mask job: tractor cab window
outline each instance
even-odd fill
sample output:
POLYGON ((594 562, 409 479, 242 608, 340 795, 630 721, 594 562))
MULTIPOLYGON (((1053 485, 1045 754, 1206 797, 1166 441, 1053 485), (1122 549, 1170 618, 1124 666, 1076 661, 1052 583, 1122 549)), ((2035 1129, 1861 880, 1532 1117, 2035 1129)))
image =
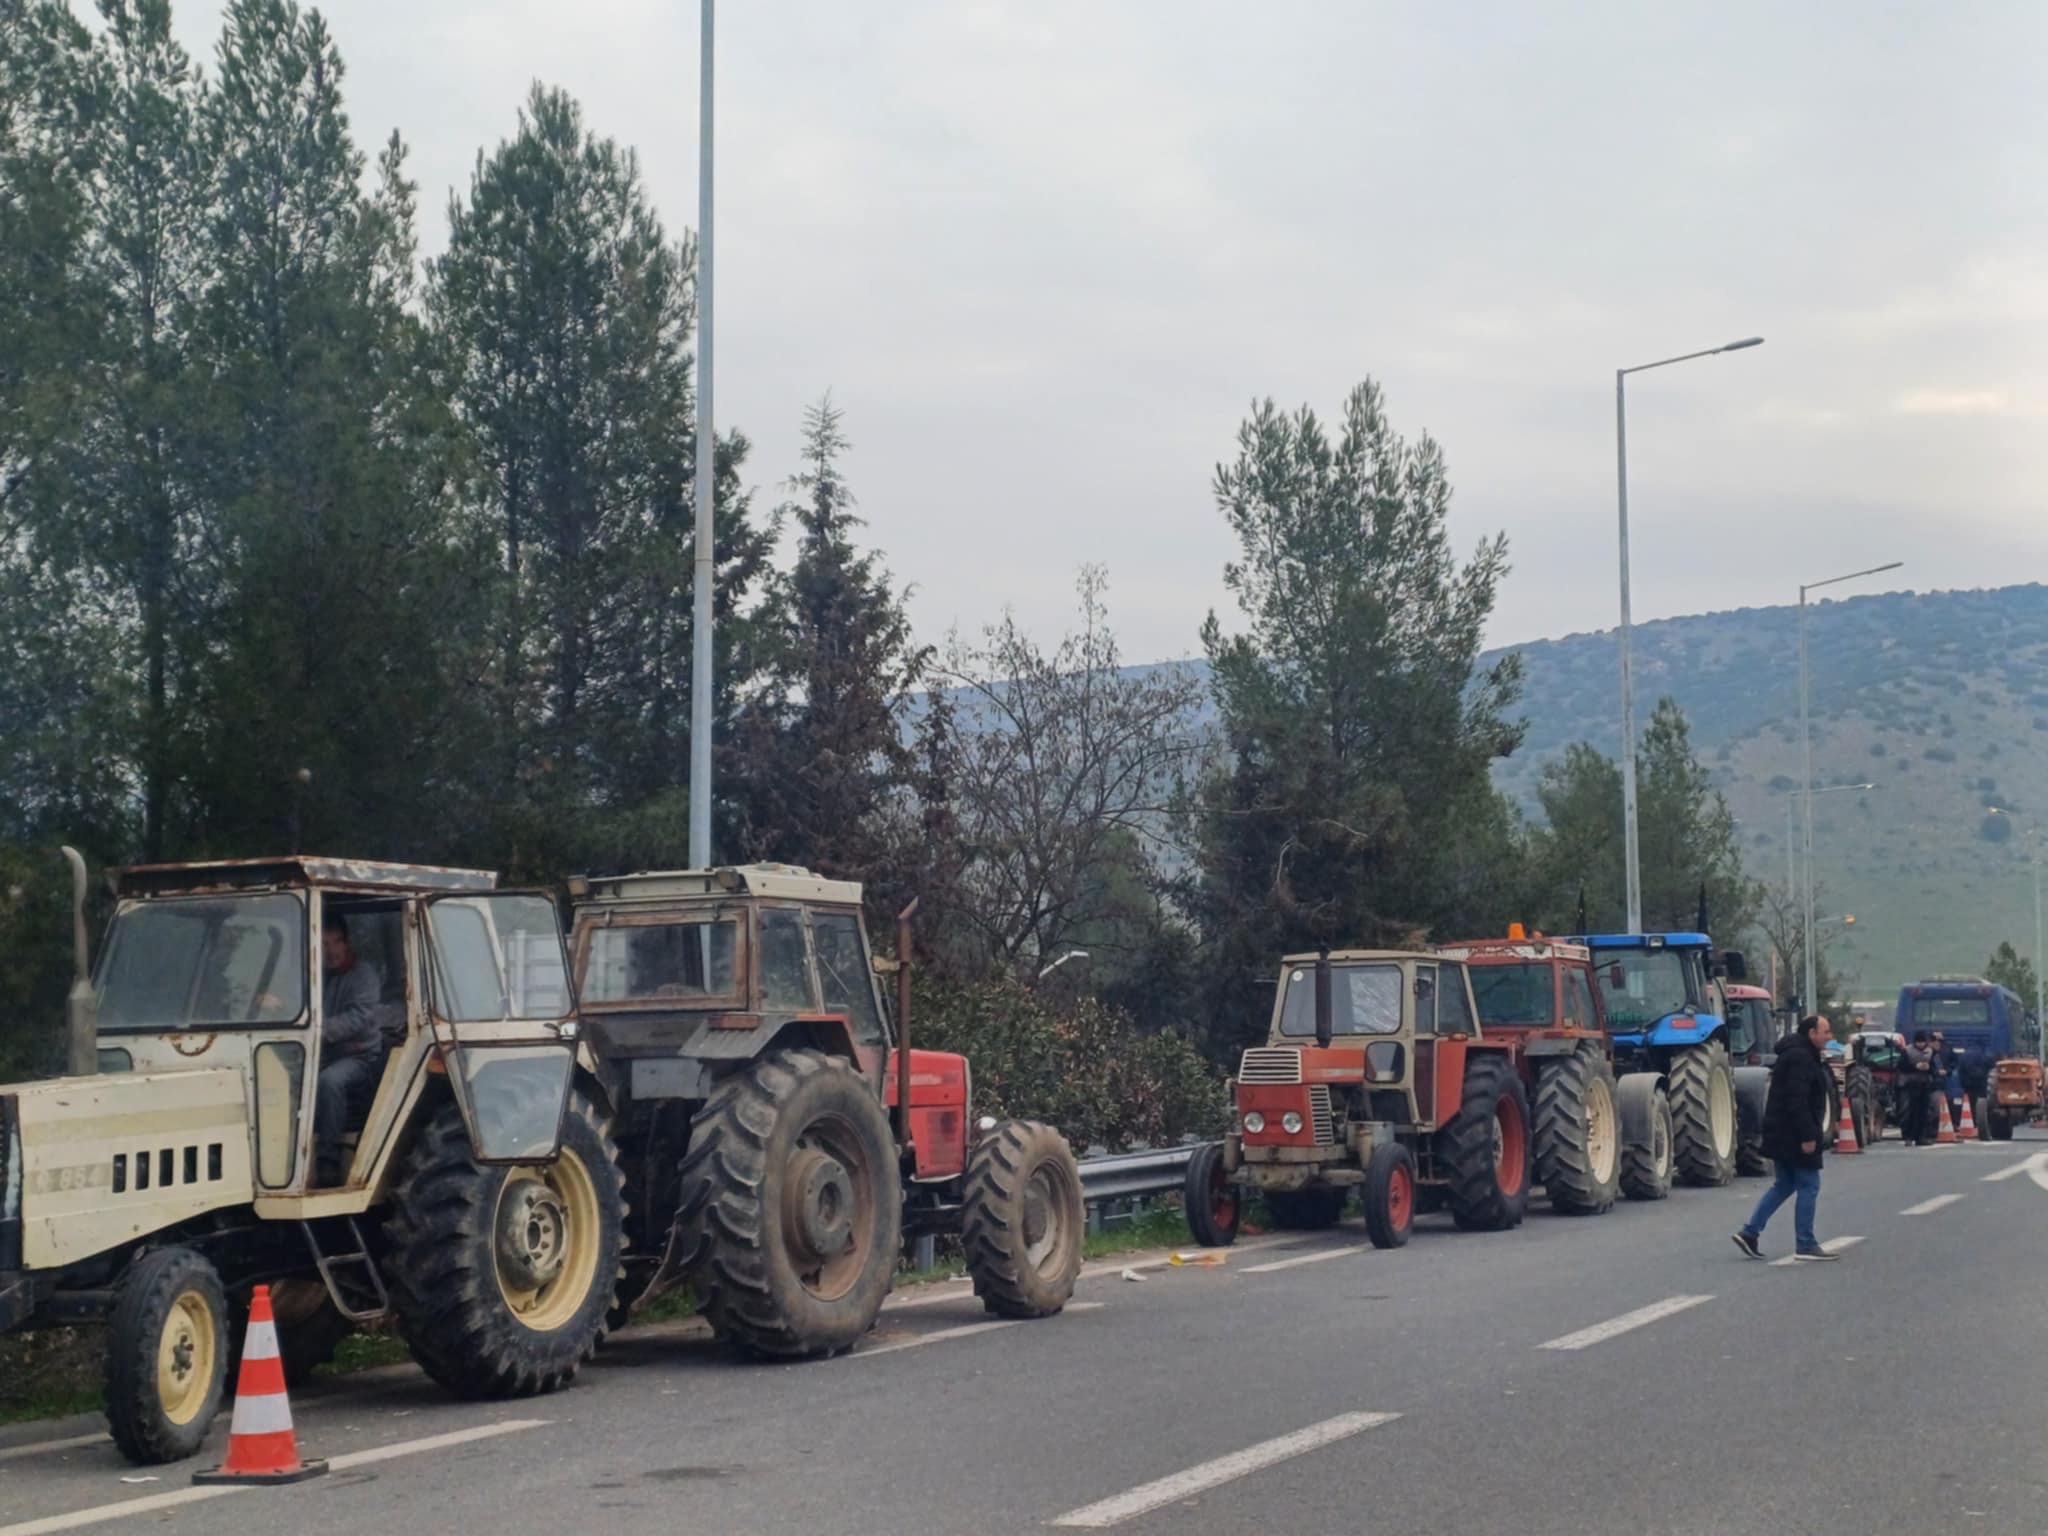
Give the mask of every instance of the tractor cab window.
POLYGON ((1563 1021, 1569 1028, 1590 1029, 1595 1027, 1596 1015, 1591 983, 1588 972, 1576 966, 1565 967, 1562 977, 1563 1021))
POLYGON ((277 893, 219 898, 166 899, 132 905, 116 915, 107 938, 99 981, 100 1026, 106 1030, 185 1032, 286 1025, 304 1016, 307 1005, 307 935, 304 900, 293 894, 277 893))
POLYGON ((792 908, 761 908, 759 918, 761 1010, 766 1013, 802 1013, 816 1010, 817 1002, 811 974, 803 913, 792 908))
POLYGON ((1647 1028, 1670 1015, 1691 1009, 1695 992, 1685 954, 1677 950, 1641 948, 1595 950, 1610 1030, 1631 1032, 1647 1028))
POLYGON ((1438 979, 1437 968, 1433 966, 1418 966, 1413 984, 1414 1002, 1414 1026, 1417 1036, 1436 1033, 1438 979))
POLYGON ((673 1000, 683 1006, 735 996, 737 988, 738 923, 732 919, 705 918, 691 921, 617 925, 589 930, 581 989, 582 1001, 593 1004, 662 1002, 673 1000))
POLYGON ((1440 968, 1438 1002, 1438 1029, 1445 1034, 1474 1033, 1474 1022, 1469 1005, 1466 981, 1467 968, 1460 964, 1446 963, 1440 968))
POLYGON ((509 893, 489 896, 440 898, 428 905, 428 925, 432 942, 435 1013, 448 1022, 560 1019, 570 1012, 570 996, 558 918, 553 904, 539 896, 509 893))
POLYGON ((1552 971, 1548 965, 1532 963, 1475 966, 1472 970, 1472 988, 1481 1021, 1486 1026, 1550 1027, 1554 1020, 1552 971))
MULTIPOLYGON (((1333 1036, 1397 1033, 1401 1027, 1403 979, 1400 967, 1388 964, 1340 965, 1332 966, 1331 1005, 1333 1036)), ((1286 975, 1280 1032, 1287 1037, 1315 1037, 1315 966, 1305 965, 1291 968, 1286 975)))
POLYGON ((813 913, 812 934, 824 1010, 845 1013, 857 1043, 880 1045, 884 1037, 871 969, 863 942, 859 919, 850 913, 813 913))

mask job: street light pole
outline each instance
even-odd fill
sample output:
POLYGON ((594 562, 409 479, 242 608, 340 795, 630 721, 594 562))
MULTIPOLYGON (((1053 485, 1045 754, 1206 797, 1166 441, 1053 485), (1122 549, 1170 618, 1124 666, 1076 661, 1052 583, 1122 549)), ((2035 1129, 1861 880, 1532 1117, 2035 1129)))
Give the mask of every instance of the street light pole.
POLYGON ((1629 374, 1762 344, 1763 337, 1751 337, 1710 349, 1616 370, 1616 386, 1620 620, 1619 637, 1621 668, 1622 724, 1621 758, 1623 779, 1627 931, 1634 934, 1642 931, 1642 903, 1637 804, 1634 703, 1631 640, 1630 565, 1625 428, 1625 379, 1629 374))
POLYGON ((713 646, 715 559, 714 539, 715 443, 713 408, 713 254, 714 0, 700 0, 700 197, 696 273, 697 367, 696 371, 695 536, 693 571, 693 631, 688 854, 692 868, 710 868, 713 856, 711 840, 713 646))
POLYGON ((1800 724, 1803 758, 1804 885, 1804 962, 1805 1004, 1808 1014, 1818 1012, 1816 945, 1814 931, 1815 903, 1813 859, 1813 776, 1809 702, 1809 672, 1807 622, 1807 594, 1812 590, 1900 568, 1903 562, 1896 561, 1807 584, 1799 587, 1798 618, 1799 689, 1800 724))

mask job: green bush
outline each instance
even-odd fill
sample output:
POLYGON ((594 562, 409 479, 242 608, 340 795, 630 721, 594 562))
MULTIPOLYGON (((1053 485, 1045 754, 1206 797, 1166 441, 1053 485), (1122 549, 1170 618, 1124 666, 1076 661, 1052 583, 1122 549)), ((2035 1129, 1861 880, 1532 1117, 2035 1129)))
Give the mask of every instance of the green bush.
POLYGON ((1217 1134, 1225 1117, 1222 1080, 1194 1048, 1177 1033, 1140 1031, 1127 1014, 1089 998, 1058 1008, 1010 977, 997 976, 966 984, 919 977, 912 1016, 913 1046, 960 1052, 971 1061, 974 1114, 1041 1119, 1061 1129, 1080 1153, 1095 1145, 1113 1149, 1217 1134))

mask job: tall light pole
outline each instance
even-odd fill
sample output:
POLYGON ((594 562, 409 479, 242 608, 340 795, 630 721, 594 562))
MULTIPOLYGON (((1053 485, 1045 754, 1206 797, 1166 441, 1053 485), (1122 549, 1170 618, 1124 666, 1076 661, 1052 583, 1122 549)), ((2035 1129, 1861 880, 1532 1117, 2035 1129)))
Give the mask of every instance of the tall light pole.
POLYGON ((1718 347, 1616 370, 1617 454, 1619 534, 1622 731, 1621 753, 1624 795, 1627 932, 1638 933, 1643 928, 1637 814, 1634 707, 1631 646, 1630 572, 1625 415, 1625 378, 1631 374, 1699 358, 1761 345, 1764 338, 1750 337, 1718 347))
POLYGON ((701 28, 700 71, 700 176, 696 279, 697 365, 696 373, 695 530, 693 573, 693 636, 688 856, 693 868, 710 868, 713 856, 711 841, 713 644, 715 560, 714 538, 715 440, 713 421, 713 254, 714 0, 700 0, 701 28))
POLYGON ((1900 568, 1903 562, 1896 561, 1799 586, 1798 609, 1799 705, 1803 760, 1802 787, 1805 791, 1803 812, 1805 893, 1804 906, 1804 1001, 1808 1013, 1817 1012, 1816 979, 1817 966, 1814 919, 1813 826, 1813 776, 1809 702, 1809 657, 1807 627, 1807 594, 1812 590, 1900 568))

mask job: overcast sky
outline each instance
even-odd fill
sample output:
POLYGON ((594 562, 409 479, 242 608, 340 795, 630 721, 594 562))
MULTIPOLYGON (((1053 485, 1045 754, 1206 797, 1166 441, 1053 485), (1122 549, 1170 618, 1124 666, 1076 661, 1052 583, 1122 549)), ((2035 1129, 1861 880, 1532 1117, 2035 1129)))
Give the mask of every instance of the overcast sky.
MULTIPOLYGON (((1768 345, 1632 380, 1629 423, 1637 618, 1791 601, 1795 583, 1894 558, 1917 589, 2048 580, 2048 5, 2012 3, 1367 4, 1344 0, 1010 0, 728 0, 719 12, 716 419, 753 437, 752 479, 771 503, 792 466, 801 407, 829 386, 847 414, 854 489, 928 636, 1012 608, 1042 636, 1059 632, 1081 562, 1108 566, 1113 617, 1130 660, 1192 654, 1231 547, 1208 486, 1254 396, 1334 414, 1349 385, 1376 375, 1402 430, 1437 435, 1451 464, 1459 546, 1505 528, 1515 557, 1491 633, 1499 643, 1609 626, 1616 620, 1613 369, 1760 333, 1768 345)), ((638 147, 653 198, 673 233, 696 222, 698 27, 692 0, 337 0, 326 9, 349 68, 346 99, 366 148, 396 125, 413 145, 428 255, 444 241, 447 193, 467 187, 477 149, 505 137, 534 78, 580 97, 594 129, 638 147)), ((181 0, 179 30, 210 66, 220 4, 181 0)))

